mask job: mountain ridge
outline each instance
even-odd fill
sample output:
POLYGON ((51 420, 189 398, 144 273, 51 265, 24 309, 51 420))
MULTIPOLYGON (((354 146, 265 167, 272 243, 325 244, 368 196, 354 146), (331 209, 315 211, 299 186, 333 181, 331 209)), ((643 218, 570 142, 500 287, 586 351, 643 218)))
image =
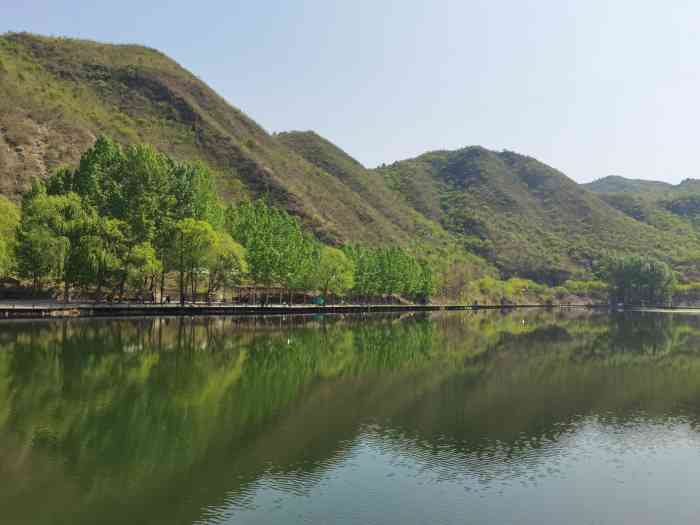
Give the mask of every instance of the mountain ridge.
POLYGON ((114 45, 74 39, 59 39, 21 33, 0 34, 0 192, 16 200, 34 177, 45 177, 62 164, 74 164, 99 134, 105 134, 124 144, 147 142, 177 159, 204 162, 215 172, 220 196, 229 202, 259 196, 295 214, 325 243, 397 244, 464 268, 469 276, 491 274, 496 267, 504 277, 523 276, 555 285, 575 276, 589 276, 600 259, 612 254, 652 253, 682 268, 697 247, 697 239, 633 216, 606 196, 574 182, 559 171, 531 157, 508 151, 496 152, 474 145, 453 151, 438 150, 370 170, 334 144, 312 131, 271 133, 221 97, 196 76, 159 51, 136 45, 114 45))

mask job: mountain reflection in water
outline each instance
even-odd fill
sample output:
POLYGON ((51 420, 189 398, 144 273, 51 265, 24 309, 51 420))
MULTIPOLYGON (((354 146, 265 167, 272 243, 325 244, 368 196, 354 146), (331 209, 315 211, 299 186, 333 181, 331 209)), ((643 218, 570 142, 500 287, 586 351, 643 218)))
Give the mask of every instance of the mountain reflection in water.
POLYGON ((555 310, 501 314, 496 312, 324 318, 78 320, 0 323, 0 522, 13 524, 162 523, 656 523, 662 520, 691 524, 700 513, 700 501, 691 493, 700 481, 700 316, 555 310))

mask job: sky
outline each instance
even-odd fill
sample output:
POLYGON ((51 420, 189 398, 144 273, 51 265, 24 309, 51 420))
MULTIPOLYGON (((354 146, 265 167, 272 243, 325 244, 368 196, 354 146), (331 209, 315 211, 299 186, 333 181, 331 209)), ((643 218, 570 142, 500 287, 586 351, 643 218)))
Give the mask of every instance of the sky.
POLYGON ((113 3, 97 0, 0 0, 0 32, 17 31, 147 45, 170 55, 269 131, 314 130, 369 167, 413 157, 430 150, 480 145, 497 150, 506 149, 533 156, 582 183, 609 175, 678 182, 686 178, 700 178, 697 162, 700 116, 700 1, 591 0, 483 0, 196 0, 121 0, 113 3))

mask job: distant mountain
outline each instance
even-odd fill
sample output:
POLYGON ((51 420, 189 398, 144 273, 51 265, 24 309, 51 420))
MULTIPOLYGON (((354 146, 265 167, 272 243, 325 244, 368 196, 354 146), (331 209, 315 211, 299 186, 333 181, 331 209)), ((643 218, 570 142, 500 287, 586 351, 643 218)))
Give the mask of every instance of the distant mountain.
POLYGON ((444 263, 449 271, 457 263, 467 277, 501 270, 503 276, 520 275, 556 284, 572 276, 589 276, 594 263, 609 253, 654 253, 685 271, 700 247, 692 218, 700 204, 692 190, 698 181, 680 184, 689 200, 662 201, 652 197, 674 189, 671 185, 609 177, 581 187, 558 171, 534 159, 511 152, 496 152, 473 146, 455 151, 435 151, 371 171, 327 140, 312 132, 267 133, 260 125, 218 95, 201 80, 158 51, 135 45, 110 45, 87 41, 13 33, 0 36, 0 192, 16 200, 34 177, 44 177, 61 164, 74 164, 100 133, 124 143, 148 142, 178 159, 203 161, 215 171, 222 198, 235 201, 248 196, 262 196, 297 215, 326 243, 400 244, 444 263), (621 202, 634 193, 633 202, 621 202))
POLYGON ((586 184, 581 185, 592 192, 605 194, 616 193, 641 193, 645 194, 656 193, 663 193, 672 189, 673 185, 665 182, 644 180, 640 179, 630 179, 615 175, 611 175, 586 184))
POLYGON ((489 258, 507 275, 523 275, 554 283, 583 268, 589 268, 608 253, 654 253, 677 262, 684 261, 690 246, 695 246, 696 239, 661 231, 650 225, 634 219, 585 189, 558 171, 532 158, 511 152, 493 152, 480 147, 470 147, 455 151, 436 151, 377 170, 389 181, 391 187, 403 195, 412 206, 428 217, 440 223, 449 231, 470 237, 477 252, 489 258))
POLYGON ((614 194, 618 193, 635 194, 646 197, 673 196, 678 196, 690 193, 700 193, 700 179, 696 179, 688 178, 676 185, 665 182, 637 179, 629 179, 624 177, 612 175, 581 185, 590 191, 602 194, 614 194))
POLYGON ((648 224, 664 234, 676 238, 688 251, 688 259, 675 261, 675 267, 687 276, 700 279, 700 273, 696 266, 697 255, 693 256, 696 244, 700 238, 700 179, 686 179, 677 185, 656 181, 633 180, 620 177, 607 177, 583 186, 600 194, 601 198, 612 206, 638 221, 648 224))

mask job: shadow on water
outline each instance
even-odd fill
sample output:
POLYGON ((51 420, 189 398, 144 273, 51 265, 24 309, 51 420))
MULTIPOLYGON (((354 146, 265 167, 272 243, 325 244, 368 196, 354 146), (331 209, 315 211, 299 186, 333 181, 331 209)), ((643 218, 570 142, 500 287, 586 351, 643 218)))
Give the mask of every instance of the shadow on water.
POLYGON ((397 447, 421 461, 447 446, 453 456, 465 460, 461 468, 484 476, 526 454, 530 462, 570 435, 587 416, 623 424, 642 415, 649 418, 685 417, 694 429, 700 412, 700 319, 661 314, 573 312, 476 313, 272 319, 180 318, 6 323, 0 326, 0 508, 10 523, 92 523, 99 514, 101 523, 155 523, 192 523, 206 519, 217 508, 251 504, 262 479, 290 475, 289 492, 308 493, 325 473, 348 458, 364 439, 379 441, 383 447, 397 447), (491 464, 478 463, 487 455, 491 464))

